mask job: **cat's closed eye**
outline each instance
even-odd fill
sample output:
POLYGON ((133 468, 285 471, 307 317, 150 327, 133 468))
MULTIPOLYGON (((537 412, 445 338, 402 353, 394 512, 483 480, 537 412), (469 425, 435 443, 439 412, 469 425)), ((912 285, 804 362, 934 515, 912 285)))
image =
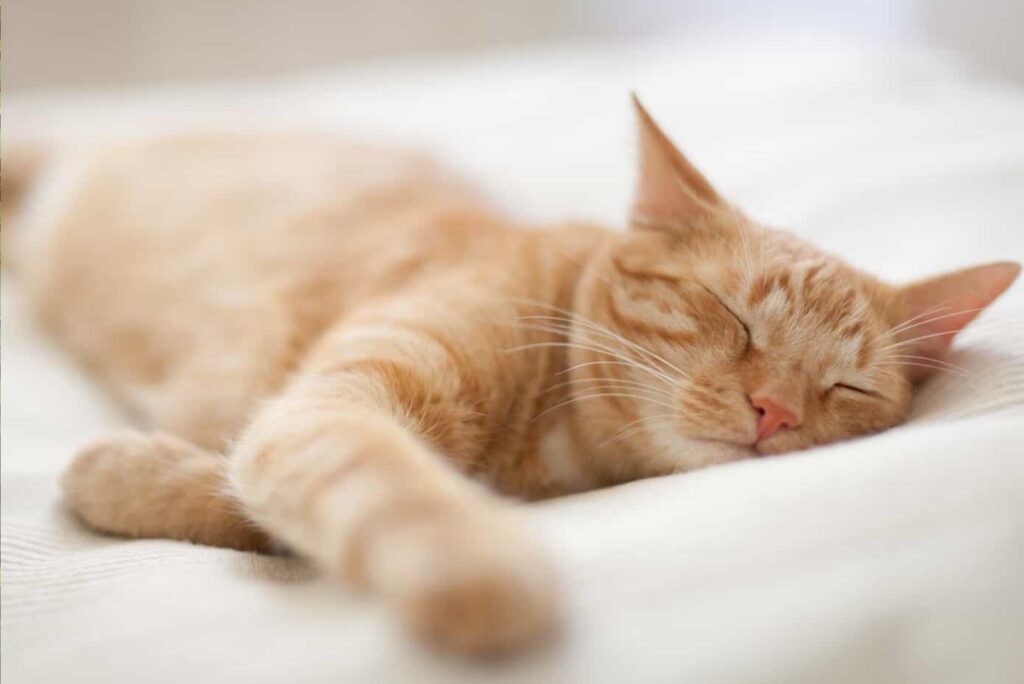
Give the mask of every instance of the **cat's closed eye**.
POLYGON ((870 397, 879 398, 882 396, 877 392, 854 385, 846 383, 835 383, 830 387, 830 391, 834 390, 838 390, 870 397))
POLYGON ((707 286, 703 286, 710 296, 716 300, 721 307, 733 317, 744 331, 744 346, 743 351, 745 355, 752 345, 752 334, 749 326, 744 319, 737 314, 723 299, 707 286))

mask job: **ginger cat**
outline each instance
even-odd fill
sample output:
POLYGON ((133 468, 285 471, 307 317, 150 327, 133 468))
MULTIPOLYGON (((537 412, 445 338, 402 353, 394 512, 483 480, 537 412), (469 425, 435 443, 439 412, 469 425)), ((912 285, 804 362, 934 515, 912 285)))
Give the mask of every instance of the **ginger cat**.
POLYGON ((638 103, 639 182, 628 232, 577 224, 542 230, 515 225, 429 161, 404 152, 352 145, 329 137, 284 135, 160 139, 108 148, 57 169, 45 199, 19 216, 34 243, 20 264, 41 322, 136 414, 149 432, 112 436, 81 450, 62 480, 69 509, 96 530, 134 537, 164 537, 257 551, 281 544, 388 602, 419 637, 446 649, 479 654, 508 650, 536 641, 559 623, 559 591, 546 553, 520 528, 516 507, 489 492, 540 498, 762 455, 792 451, 886 429, 906 418, 914 381, 939 368, 952 337, 1013 282, 1020 266, 995 262, 901 287, 884 284, 784 232, 763 227, 730 205, 680 153, 638 103))

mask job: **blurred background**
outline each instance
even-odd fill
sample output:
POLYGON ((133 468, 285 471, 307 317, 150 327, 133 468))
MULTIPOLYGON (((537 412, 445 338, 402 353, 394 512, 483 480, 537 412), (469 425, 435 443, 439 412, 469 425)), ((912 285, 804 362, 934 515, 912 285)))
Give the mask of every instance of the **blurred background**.
POLYGON ((630 41, 655 37, 701 35, 711 31, 761 32, 781 27, 812 33, 835 31, 881 42, 920 43, 951 52, 986 75, 1024 84, 1024 43, 1018 35, 1024 24, 1024 2, 1017 0, 735 0, 491 0, 159 0, 6 0, 3 5, 3 88, 7 93, 37 90, 262 78, 390 56, 467 53, 486 48, 512 48, 569 42, 630 41))

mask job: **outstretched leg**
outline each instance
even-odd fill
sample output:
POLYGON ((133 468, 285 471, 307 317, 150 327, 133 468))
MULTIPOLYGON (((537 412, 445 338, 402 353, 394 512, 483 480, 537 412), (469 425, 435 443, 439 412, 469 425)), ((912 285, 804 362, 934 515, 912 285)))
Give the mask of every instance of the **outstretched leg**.
POLYGON ((93 528, 107 533, 131 537, 176 539, 243 550, 270 551, 273 545, 269 537, 243 514, 241 507, 229 490, 227 476, 227 460, 221 455, 206 451, 175 437, 163 434, 125 433, 98 441, 80 451, 62 478, 65 502, 74 513, 93 528))
POLYGON ((231 456, 234 485, 249 514, 273 535, 327 569, 376 594, 395 606, 406 623, 421 637, 444 648, 470 652, 504 651, 534 640, 553 627, 558 613, 552 571, 547 558, 522 530, 515 509, 457 471, 445 457, 487 447, 476 431, 494 428, 486 422, 510 417, 487 402, 508 395, 500 385, 513 371, 497 352, 492 360, 474 354, 472 363, 493 364, 492 369, 460 367, 459 345, 480 331, 464 327, 481 316, 453 317, 451 296, 444 310, 430 311, 429 304, 402 307, 392 314, 380 312, 348 324, 327 337, 304 370, 281 396, 264 406, 231 456))
POLYGON ((237 452, 234 472, 239 494, 255 519, 293 548, 357 586, 366 588, 395 605, 408 625, 423 638, 441 646, 469 652, 504 650, 544 633, 554 618, 554 597, 548 563, 522 534, 511 511, 449 466, 390 417, 341 400, 329 403, 289 396, 265 414, 237 452))
POLYGON ((536 639, 554 627, 559 613, 550 561, 524 532, 516 510, 456 470, 452 463, 487 463, 501 443, 494 439, 530 416, 529 384, 542 382, 536 360, 524 355, 511 359, 500 351, 520 343, 495 310, 495 295, 474 287, 448 291, 352 317, 325 337, 281 395, 263 405, 227 459, 173 437, 133 435, 105 440, 80 453, 64 478, 65 500, 83 520, 102 531, 136 537, 166 537, 245 549, 269 549, 272 537, 355 585, 368 589, 393 605, 412 630, 426 640, 449 649, 478 653, 507 650, 536 639))

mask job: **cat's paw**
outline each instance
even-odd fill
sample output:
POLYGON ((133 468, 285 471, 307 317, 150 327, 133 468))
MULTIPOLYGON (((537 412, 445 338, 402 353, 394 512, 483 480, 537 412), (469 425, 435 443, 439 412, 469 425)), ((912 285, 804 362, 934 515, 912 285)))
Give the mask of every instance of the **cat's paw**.
POLYGON ((238 503, 227 491, 226 459, 218 454, 206 451, 179 438, 164 434, 123 433, 93 443, 79 452, 62 478, 65 503, 69 509, 88 525, 100 531, 122 536, 177 539, 249 551, 274 551, 277 547, 270 537, 245 517, 238 503))
POLYGON ((535 645, 554 634, 561 613, 553 568, 547 556, 504 519, 492 520, 486 516, 482 519, 429 523, 413 526, 397 535, 391 535, 375 562, 383 563, 384 595, 396 605, 408 627, 425 642, 441 649, 475 655, 496 655, 535 645))
POLYGON ((61 480, 65 503, 69 509, 90 526, 98 530, 114 534, 135 535, 140 521, 137 509, 154 482, 175 466, 177 462, 192 455, 195 449, 186 443, 169 436, 125 432, 98 440, 80 450, 65 472, 61 480))

